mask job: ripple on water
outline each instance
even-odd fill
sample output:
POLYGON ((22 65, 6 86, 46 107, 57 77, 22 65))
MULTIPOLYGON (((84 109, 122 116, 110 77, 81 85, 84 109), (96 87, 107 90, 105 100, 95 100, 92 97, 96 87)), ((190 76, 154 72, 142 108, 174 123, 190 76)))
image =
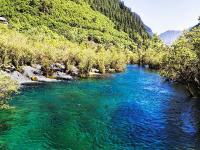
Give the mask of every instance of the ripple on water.
POLYGON ((112 78, 97 80, 84 80, 68 82, 41 84, 37 84, 25 86, 20 94, 13 98, 12 105, 16 107, 13 111, 0 111, 0 149, 10 149, 14 150, 33 149, 42 149, 83 150, 121 150, 144 149, 187 149, 191 148, 196 149, 200 149, 200 134, 199 130, 200 124, 200 105, 199 100, 190 100, 186 98, 185 91, 162 81, 164 80, 157 74, 146 71, 136 66, 128 66, 126 73, 115 74, 112 78))

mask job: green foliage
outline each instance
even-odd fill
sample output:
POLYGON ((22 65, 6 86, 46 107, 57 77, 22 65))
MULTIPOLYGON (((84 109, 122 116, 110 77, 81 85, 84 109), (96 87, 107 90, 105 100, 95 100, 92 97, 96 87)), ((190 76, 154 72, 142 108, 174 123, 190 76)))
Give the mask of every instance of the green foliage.
POLYGON ((51 70, 50 66, 54 63, 58 62, 59 63, 65 64, 67 72, 70 72, 72 67, 75 66, 80 70, 80 75, 86 75, 90 72, 93 67, 99 69, 101 73, 104 73, 110 69, 114 69, 117 71, 123 71, 126 64, 130 62, 127 58, 134 53, 126 49, 119 49, 114 46, 110 45, 103 45, 97 44, 93 42, 87 42, 80 44, 73 43, 65 39, 65 38, 54 33, 51 34, 42 32, 40 34, 34 33, 35 29, 33 28, 31 32, 33 36, 26 35, 10 29, 4 26, 0 26, 0 35, 1 33, 0 42, 0 63, 5 64, 12 64, 18 69, 24 65, 41 64, 45 75, 47 76, 51 76, 53 72, 51 70))
POLYGON ((172 47, 172 49, 169 53, 165 59, 162 72, 161 73, 165 76, 175 81, 178 81, 183 83, 186 84, 188 89, 193 96, 197 94, 199 95, 200 83, 200 55, 200 26, 197 26, 190 31, 185 33, 172 47), (195 93, 192 87, 196 87, 194 88, 198 90, 195 93))
POLYGON ((6 17, 9 21, 10 26, 16 29, 21 32, 28 33, 34 28, 41 28, 50 33, 53 32, 63 36, 70 41, 75 42, 81 43, 85 41, 90 40, 97 42, 95 43, 103 44, 112 43, 117 46, 122 47, 134 47, 134 44, 126 33, 119 31, 115 29, 115 24, 105 16, 98 12, 93 10, 86 2, 82 1, 62 0, 15 0, 17 1, 9 0, 2 0, 0 4, 0 15, 6 17))
POLYGON ((164 44, 157 35, 153 35, 152 39, 150 40, 149 40, 148 44, 148 48, 144 51, 143 52, 142 57, 141 55, 142 63, 143 64, 147 64, 152 69, 158 69, 162 66, 163 60, 163 58, 167 55, 168 51, 167 47, 164 44))
POLYGON ((193 76, 196 69, 197 69, 195 64, 197 64, 198 60, 197 54, 191 49, 193 49, 193 45, 183 36, 174 44, 172 49, 169 54, 168 57, 165 58, 165 63, 164 72, 163 70, 164 75, 174 80, 181 80, 179 81, 185 80, 185 81, 189 80, 193 76))
POLYGON ((147 33, 145 29, 145 26, 142 21, 140 17, 140 16, 133 12, 129 8, 125 6, 123 1, 115 0, 87 0, 90 5, 91 5, 93 9, 98 11, 102 13, 108 17, 115 23, 116 27, 116 29, 121 30, 127 33, 128 33, 129 37, 134 40, 134 42, 138 44, 140 46, 142 46, 147 39, 149 39, 149 35, 147 33))
POLYGON ((4 98, 8 97, 11 94, 15 92, 17 92, 17 91, 19 87, 17 83, 12 80, 7 76, 4 73, 0 72, 0 109, 8 108, 7 101, 8 100, 4 98))

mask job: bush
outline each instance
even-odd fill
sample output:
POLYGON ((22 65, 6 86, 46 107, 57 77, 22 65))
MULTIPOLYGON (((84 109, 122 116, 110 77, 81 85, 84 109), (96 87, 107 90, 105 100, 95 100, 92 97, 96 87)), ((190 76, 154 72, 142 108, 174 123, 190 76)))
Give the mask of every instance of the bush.
POLYGON ((189 43, 187 39, 183 36, 174 44, 172 49, 164 60, 164 66, 161 74, 173 80, 178 81, 188 81, 194 78, 194 76, 198 71, 198 66, 197 68, 198 61, 199 61, 196 53, 192 49, 193 47, 191 43, 189 43))
POLYGON ((19 87, 17 83, 12 80, 7 76, 4 73, 0 72, 0 109, 3 108, 8 108, 7 104, 7 100, 6 98, 10 95, 15 92, 17 92, 17 91, 19 87))

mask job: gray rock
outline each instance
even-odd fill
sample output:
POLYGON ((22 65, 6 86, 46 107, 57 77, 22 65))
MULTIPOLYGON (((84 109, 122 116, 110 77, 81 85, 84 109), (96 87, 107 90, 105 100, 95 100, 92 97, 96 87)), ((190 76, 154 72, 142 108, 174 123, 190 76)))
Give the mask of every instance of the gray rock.
POLYGON ((16 81, 20 84, 31 83, 33 83, 33 81, 29 78, 25 76, 19 72, 17 71, 15 71, 11 73, 7 73, 7 76, 8 74, 11 78, 12 79, 16 81))
POLYGON ((101 76, 103 74, 93 72, 89 72, 89 76, 93 77, 92 76, 94 77, 97 76, 101 76))
POLYGON ((42 68, 42 66, 38 64, 33 64, 32 67, 38 70, 41 70, 42 68))
POLYGON ((53 79, 51 79, 44 76, 35 76, 37 79, 37 81, 42 82, 57 82, 59 80, 53 79))
POLYGON ((31 77, 38 75, 42 75, 42 74, 41 70, 34 68, 30 66, 24 66, 23 69, 23 75, 29 78, 33 78, 31 77))
POLYGON ((12 65, 1 65, 1 68, 8 73, 10 73, 16 70, 16 68, 12 65))
POLYGON ((61 72, 65 70, 65 65, 58 63, 54 63, 56 64, 51 65, 51 69, 54 71, 61 71, 61 72))
POLYGON ((66 73, 61 72, 57 72, 53 74, 54 77, 59 80, 71 80, 74 78, 71 76, 66 74, 66 73))
POLYGON ((42 71, 38 68, 41 68, 41 66, 36 66, 36 68, 35 68, 28 66, 24 66, 23 69, 24 72, 23 75, 31 79, 31 78, 35 77, 33 78, 37 78, 37 81, 40 82, 55 82, 58 80, 54 79, 51 79, 46 77, 42 75, 42 71))
POLYGON ((91 71, 91 72, 95 73, 99 73, 100 71, 97 69, 96 68, 92 68, 91 71))
MULTIPOLYGON (((66 74, 66 73, 58 71, 53 74, 53 76, 57 79, 54 79, 48 78, 42 75, 41 67, 42 68, 40 65, 31 65, 34 67, 28 66, 26 66, 22 67, 23 71, 23 73, 21 73, 17 71, 15 71, 11 72, 9 68, 5 73, 20 84, 30 83, 39 82, 57 82, 59 80, 71 80, 74 78, 71 76, 66 74)), ((77 71, 76 69, 75 71, 77 71)), ((58 64, 57 65, 58 67, 58 64)))
POLYGON ((5 18, 0 16, 0 23, 7 24, 8 24, 8 20, 5 18))
POLYGON ((78 75, 79 73, 79 69, 75 66, 73 66, 71 70, 71 74, 74 75, 78 75))

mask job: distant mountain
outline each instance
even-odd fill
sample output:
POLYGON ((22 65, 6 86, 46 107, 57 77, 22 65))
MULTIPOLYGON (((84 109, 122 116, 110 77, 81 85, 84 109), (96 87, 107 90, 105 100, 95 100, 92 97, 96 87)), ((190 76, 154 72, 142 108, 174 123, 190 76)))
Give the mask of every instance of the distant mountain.
POLYGON ((170 45, 181 36, 182 32, 183 31, 168 30, 170 31, 167 31, 159 35, 161 39, 166 45, 170 45))

